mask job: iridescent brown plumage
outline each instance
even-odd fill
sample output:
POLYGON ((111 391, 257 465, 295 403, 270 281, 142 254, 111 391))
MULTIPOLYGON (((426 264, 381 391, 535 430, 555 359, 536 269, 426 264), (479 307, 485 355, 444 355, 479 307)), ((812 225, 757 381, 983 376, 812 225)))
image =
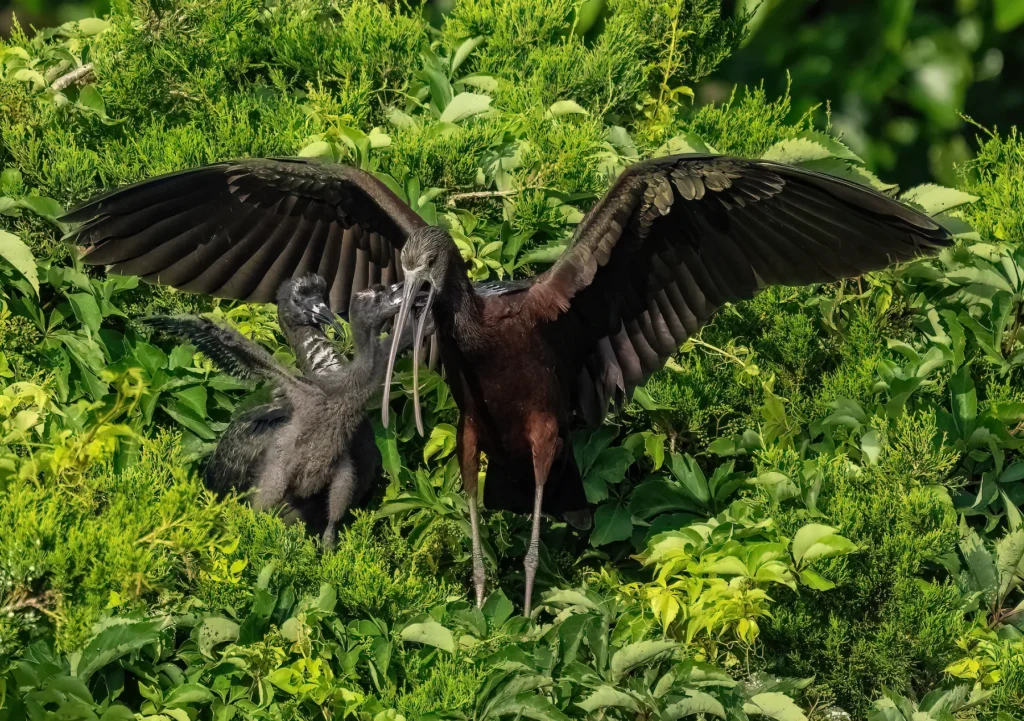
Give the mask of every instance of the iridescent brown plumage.
MULTIPOLYGON (((479 451, 487 451, 490 462, 484 499, 489 507, 533 512, 532 538, 526 561, 526 609, 528 613, 537 563, 540 510, 566 515, 587 505, 566 436, 573 423, 600 423, 609 406, 621 402, 724 304, 749 298, 769 284, 799 285, 854 276, 949 245, 950 235, 934 220, 868 188, 830 176, 775 163, 709 155, 681 155, 654 159, 629 167, 579 225, 566 251, 549 271, 527 280, 474 285, 468 281, 457 247, 444 230, 430 228, 371 175, 339 166, 291 160, 226 163, 159 179, 114 193, 73 213, 68 219, 90 221, 77 233, 88 262, 110 263, 120 272, 145 273, 148 279, 227 297, 262 298, 276 282, 315 266, 332 279, 331 307, 344 313, 351 293, 375 273, 404 280, 408 299, 426 284, 441 348, 441 359, 459 409, 458 455, 470 501, 477 602, 484 596, 476 495, 479 451), (365 244, 362 257, 352 249, 365 244)), ((395 326, 399 336, 411 312, 406 301, 395 326)), ((416 398, 417 425, 423 429, 416 398)))

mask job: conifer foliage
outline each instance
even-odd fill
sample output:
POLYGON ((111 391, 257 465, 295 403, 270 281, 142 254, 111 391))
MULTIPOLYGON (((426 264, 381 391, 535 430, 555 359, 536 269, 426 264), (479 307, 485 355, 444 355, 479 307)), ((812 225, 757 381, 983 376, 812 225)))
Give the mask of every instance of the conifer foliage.
POLYGON ((708 0, 459 0, 439 28, 402 2, 117 0, 109 18, 85 20, 0 43, 0 719, 573 719, 1020 719, 1024 696, 1024 370, 1024 140, 1013 130, 983 135, 979 156, 961 169, 960 187, 895 188, 876 176, 831 131, 825 111, 793 118, 787 99, 742 88, 724 105, 693 109, 691 87, 738 47, 743 27, 708 0), (272 307, 191 296, 81 266, 61 239, 60 213, 101 190, 165 172, 236 157, 319 156, 373 171, 430 223, 448 227, 475 279, 529 276, 556 260, 583 214, 622 169, 639 158, 682 152, 721 152, 802 165, 894 193, 948 225, 959 243, 938 257, 831 286, 773 290, 722 313, 598 431, 573 439, 595 523, 586 533, 545 521, 540 576, 542 599, 531 620, 519 616, 527 519, 489 512, 483 530, 492 593, 481 610, 468 601, 468 516, 454 457, 456 409, 440 374, 425 371, 426 439, 413 432, 410 364, 400 365, 390 428, 374 427, 385 477, 328 553, 287 517, 253 512, 242 498, 214 498, 196 472, 230 419, 266 395, 223 374, 192 347, 151 336, 139 319, 155 313, 201 313, 231 325, 292 364, 272 307))

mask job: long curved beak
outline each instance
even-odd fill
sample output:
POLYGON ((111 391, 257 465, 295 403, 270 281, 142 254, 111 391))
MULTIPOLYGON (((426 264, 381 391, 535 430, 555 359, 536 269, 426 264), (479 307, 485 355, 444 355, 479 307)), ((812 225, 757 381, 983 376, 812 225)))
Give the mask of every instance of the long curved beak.
POLYGON ((426 301, 422 310, 416 330, 413 343, 413 374, 414 396, 414 412, 417 429, 421 437, 425 435, 418 387, 418 374, 420 363, 420 354, 423 343, 423 336, 427 320, 435 295, 435 288, 431 283, 426 301))
MULTIPOLYGON (((416 295, 427 280, 415 273, 406 272, 401 304, 392 334, 392 343, 390 351, 384 385, 384 396, 382 402, 382 423, 386 428, 389 423, 389 413, 390 407, 389 398, 393 375, 394 366, 400 345, 400 340, 412 312, 416 295)), ((417 406, 417 426, 423 436, 422 421, 419 415, 418 396, 418 387, 414 390, 417 406)), ((424 307, 424 313, 428 312, 430 308, 424 307)))
POLYGON ((323 326, 329 325, 334 328, 339 337, 343 334, 344 330, 340 322, 338 322, 337 318, 326 304, 321 303, 313 307, 312 312, 312 316, 315 321, 323 326))

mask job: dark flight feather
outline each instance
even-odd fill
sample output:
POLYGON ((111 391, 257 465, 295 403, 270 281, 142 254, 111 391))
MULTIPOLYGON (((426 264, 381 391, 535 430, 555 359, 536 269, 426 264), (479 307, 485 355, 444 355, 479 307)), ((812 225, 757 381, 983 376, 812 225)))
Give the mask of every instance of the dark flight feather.
POLYGON ((839 178, 777 163, 708 155, 682 155, 654 159, 629 167, 579 225, 571 245, 553 267, 533 281, 522 311, 541 320, 541 330, 559 352, 567 385, 574 389, 573 412, 590 423, 599 423, 607 407, 595 408, 594 400, 621 401, 665 363, 670 338, 677 347, 700 328, 725 303, 748 299, 770 284, 802 285, 858 275, 950 245, 950 234, 934 220, 876 191, 839 178), (594 386, 593 392, 579 390, 585 383, 594 386))
POLYGON ((111 266, 113 272, 143 275, 147 281, 174 285, 195 292, 259 302, 273 302, 276 289, 286 280, 315 270, 328 279, 331 309, 346 317, 352 295, 377 282, 393 283, 401 279, 398 251, 410 233, 427 224, 382 182, 360 170, 313 159, 287 158, 229 161, 160 176, 98 196, 64 216, 62 222, 85 223, 71 234, 76 243, 85 247, 84 262, 111 266))
POLYGON ((233 329, 219 325, 206 318, 188 315, 173 316, 154 316, 143 320, 146 324, 163 333, 187 340, 225 372, 242 379, 263 379, 294 385, 304 382, 289 371, 262 348, 233 329))

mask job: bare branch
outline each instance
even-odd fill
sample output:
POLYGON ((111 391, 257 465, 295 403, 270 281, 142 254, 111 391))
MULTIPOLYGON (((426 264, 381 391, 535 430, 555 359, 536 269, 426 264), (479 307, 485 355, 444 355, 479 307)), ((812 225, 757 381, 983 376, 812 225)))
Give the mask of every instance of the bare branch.
POLYGON ((73 85, 82 85, 87 83, 95 78, 93 63, 87 63, 64 75, 54 81, 50 87, 56 91, 61 91, 73 85))
POLYGON ((463 200, 484 198, 493 197, 508 197, 516 194, 518 190, 505 190, 503 191, 482 191, 462 193, 455 194, 449 197, 447 203, 448 207, 454 207, 458 201, 463 200))

